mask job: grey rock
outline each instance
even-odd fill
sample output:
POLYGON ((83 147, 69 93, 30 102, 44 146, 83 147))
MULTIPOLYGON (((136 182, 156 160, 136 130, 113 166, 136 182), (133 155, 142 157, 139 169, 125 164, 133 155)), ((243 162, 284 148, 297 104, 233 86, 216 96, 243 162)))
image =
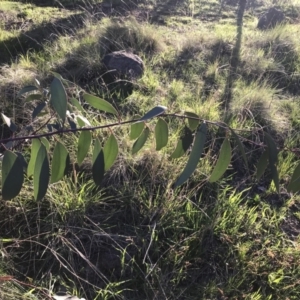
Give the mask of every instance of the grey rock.
POLYGON ((268 29, 273 28, 284 21, 285 17, 283 12, 273 7, 260 17, 257 27, 259 29, 264 30, 268 29))
POLYGON ((111 75, 116 77, 119 76, 125 77, 131 80, 132 79, 140 78, 144 72, 144 63, 140 57, 130 52, 124 51, 115 51, 104 56, 102 62, 110 74, 111 75))

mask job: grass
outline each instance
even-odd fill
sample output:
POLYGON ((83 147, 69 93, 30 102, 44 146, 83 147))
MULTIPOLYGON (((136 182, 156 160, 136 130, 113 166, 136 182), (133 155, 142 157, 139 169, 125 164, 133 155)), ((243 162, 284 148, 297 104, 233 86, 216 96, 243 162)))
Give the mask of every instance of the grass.
MULTIPOLYGON (((85 1, 78 6, 64 2, 61 9, 57 3, 48 2, 46 6, 39 1, 23 2, 0 1, 0 7, 9 17, 0 23, 0 44, 9 54, 2 58, 0 70, 0 110, 20 125, 31 123, 31 112, 35 103, 26 103, 16 96, 22 86, 33 83, 36 77, 45 88, 49 83, 52 70, 80 86, 67 88, 68 94, 78 96, 83 89, 94 93, 113 103, 122 113, 124 120, 143 114, 156 105, 166 105, 171 112, 192 111, 209 121, 224 121, 234 128, 249 130, 240 134, 253 142, 244 144, 251 169, 247 171, 236 145, 232 143, 233 151, 231 166, 222 179, 216 183, 208 182, 225 133, 210 125, 204 155, 193 175, 181 188, 173 189, 172 184, 185 166, 188 156, 173 160, 169 157, 176 147, 184 120, 167 119, 170 134, 168 146, 159 152, 155 151, 153 133, 142 150, 134 156, 130 153, 133 141, 129 140, 129 126, 112 129, 121 149, 115 165, 106 173, 101 187, 94 186, 90 165, 91 151, 83 165, 57 183, 51 184, 44 201, 34 202, 32 184, 28 177, 20 195, 11 201, 2 201, 0 207, 0 299, 47 299, 63 285, 71 294, 90 299, 300 299, 299 241, 300 228, 299 213, 299 195, 286 193, 286 188, 299 157, 299 91, 298 84, 300 56, 296 25, 300 1, 278 1, 277 5, 289 16, 289 23, 261 33, 255 28, 258 16, 271 5, 271 0, 246 8, 238 62, 234 74, 231 67, 233 51, 237 51, 236 38, 236 7, 228 4, 222 7, 219 1, 152 1, 144 0, 125 3, 114 0, 111 8, 101 11, 99 2, 85 1), (103 70, 101 60, 109 51, 129 49, 143 58, 145 65, 145 74, 132 84, 129 92, 123 93, 121 87, 113 89, 102 82, 103 70), (261 151, 258 146, 262 137, 250 128, 262 126, 274 136, 280 148, 278 166, 281 190, 278 195, 268 170, 258 182, 253 173, 261 151), (49 23, 53 24, 51 36, 35 35, 35 45, 22 41, 21 48, 15 52, 11 44, 22 35, 27 35, 49 23), (7 27, 23 11, 22 20, 32 19, 32 23, 21 32, 21 28, 7 27), (229 75, 232 81, 228 109, 225 114, 223 98, 227 88, 229 75)), ((87 107, 84 115, 94 125, 106 124, 112 120, 87 107)), ((67 135, 62 139, 75 161, 78 135, 67 135)), ((106 140, 111 131, 103 130, 93 134, 102 141, 106 140)), ((46 116, 39 116, 33 125, 42 124, 46 116)), ((1 137, 7 137, 9 133, 1 124, 1 137)), ((18 149, 29 155, 29 145, 18 149)), ((155 121, 147 125, 154 132, 155 121)))

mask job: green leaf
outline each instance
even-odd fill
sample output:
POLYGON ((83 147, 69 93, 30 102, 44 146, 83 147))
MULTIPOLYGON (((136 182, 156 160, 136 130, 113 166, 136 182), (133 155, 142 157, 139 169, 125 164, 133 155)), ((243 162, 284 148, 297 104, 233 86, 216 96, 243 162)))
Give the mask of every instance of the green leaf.
POLYGON ((25 86, 25 87, 21 89, 17 95, 17 97, 21 96, 22 94, 37 90, 39 89, 35 86, 31 85, 29 86, 25 86))
POLYGON ((199 117, 197 114, 190 112, 185 111, 184 114, 188 117, 192 117, 191 118, 190 120, 190 118, 188 120, 189 128, 193 131, 197 128, 200 122, 199 117), (192 119, 192 118, 198 118, 198 120, 194 119, 192 119))
POLYGON ((11 151, 8 150, 4 152, 2 164, 2 196, 3 200, 9 200, 17 196, 21 190, 24 178, 23 169, 23 164, 19 157, 11 151))
POLYGON ((130 132, 130 140, 134 140, 138 138, 141 134, 145 126, 145 123, 143 122, 137 122, 139 123, 134 123, 131 125, 130 132))
POLYGON ((276 165, 278 160, 278 152, 276 144, 272 138, 269 134, 265 132, 264 134, 266 139, 267 147, 268 145, 269 155, 269 160, 270 164, 272 164, 276 165))
POLYGON ((25 102, 29 102, 35 100, 40 100, 42 99, 42 95, 40 94, 33 94, 29 95, 27 98, 26 96, 25 102))
POLYGON ((36 201, 39 201, 43 199, 47 191, 48 186, 49 182, 49 163, 48 158, 47 151, 44 145, 42 143, 37 154, 36 158, 36 162, 34 168, 33 184, 34 186, 34 197, 36 201))
POLYGON ((277 193, 279 193, 280 189, 279 191, 279 178, 277 168, 275 164, 270 164, 270 168, 273 181, 275 185, 277 193))
POLYGON ((41 137, 40 140, 46 148, 47 151, 51 150, 50 149, 50 144, 47 138, 45 137, 41 137))
POLYGON ((167 109, 167 107, 163 106, 157 106, 155 107, 145 114, 138 122, 145 121, 153 118, 164 113, 167 109))
POLYGON ((297 192, 300 190, 300 162, 297 167, 296 167, 294 171, 290 182, 287 188, 287 191, 290 192, 296 193, 297 192))
POLYGON ((256 175, 257 179, 259 180, 264 173, 268 165, 269 154, 268 147, 263 153, 260 158, 257 164, 256 170, 257 168, 256 175))
POLYGON ((118 113, 116 109, 108 102, 98 97, 88 94, 84 94, 83 96, 84 100, 88 102, 91 106, 102 111, 113 114, 118 115, 118 113))
POLYGON ((160 118, 157 123, 155 127, 156 148, 157 152, 167 145, 168 141, 169 132, 168 131, 168 126, 166 122, 162 119, 160 118))
POLYGON ((34 109, 32 113, 32 120, 35 119, 46 106, 46 102, 41 102, 43 103, 39 103, 34 109))
POLYGON ((214 182, 218 181, 220 179, 227 169, 230 163, 231 159, 231 148, 230 143, 228 138, 225 138, 220 150, 220 154, 215 167, 210 177, 209 182, 213 183, 214 182))
POLYGON ((27 172, 27 176, 30 177, 34 174, 34 166, 35 168, 36 159, 39 149, 41 145, 41 143, 39 139, 34 139, 32 140, 31 151, 31 155, 30 160, 28 166, 27 172))
POLYGON ((76 115, 76 119, 80 127, 83 127, 87 125, 87 126, 91 126, 90 122, 84 117, 80 115, 76 115))
POLYGON ((200 127, 197 131, 195 138, 195 140, 186 166, 174 185, 174 187, 177 187, 183 184, 192 174, 195 170, 197 166, 203 152, 204 147, 206 139, 207 129, 206 123, 204 122, 203 122, 200 127))
POLYGON ((146 127, 143 131, 139 138, 134 142, 132 149, 132 154, 136 154, 144 145, 146 142, 149 135, 150 131, 148 127, 146 127))
POLYGON ((13 133, 14 132, 17 130, 17 126, 12 122, 10 118, 9 118, 5 115, 2 113, 1 112, 2 118, 5 123, 13 133))
POLYGON ((82 131, 80 134, 78 143, 77 160, 78 165, 80 165, 82 163, 86 156, 88 152, 92 139, 92 135, 90 131, 82 131))
POLYGON ((184 155, 191 145, 193 141, 193 136, 192 132, 189 128, 185 126, 184 128, 181 136, 174 151, 171 155, 170 158, 175 159, 179 158, 184 155))
POLYGON ((114 163, 117 157, 119 150, 117 141, 114 135, 112 133, 111 135, 107 141, 106 142, 103 148, 104 159, 105 167, 105 171, 107 171, 114 163))
POLYGON ((79 112, 80 110, 83 114, 84 110, 79 101, 75 98, 71 98, 70 101, 74 107, 75 106, 78 110, 79 112))
POLYGON ((93 151, 92 163, 93 161, 92 170, 93 179, 95 183, 95 184, 100 185, 103 179, 105 170, 104 154, 102 149, 101 146, 99 139, 96 139, 93 151))
POLYGON ((246 166, 248 170, 248 163, 245 152, 244 148, 237 134, 236 134, 232 128, 229 128, 235 140, 240 152, 241 152, 242 156, 243 159, 246 165, 246 166))
POLYGON ((63 124, 64 122, 66 117, 67 105, 67 95, 64 87, 60 79, 59 79, 55 77, 54 78, 50 86, 50 90, 51 96, 50 102, 54 109, 62 120, 63 124))
POLYGON ((53 153, 52 166, 52 170, 50 183, 54 183, 60 180, 64 176, 67 165, 69 153, 68 152, 64 145, 58 141, 55 146, 53 153))

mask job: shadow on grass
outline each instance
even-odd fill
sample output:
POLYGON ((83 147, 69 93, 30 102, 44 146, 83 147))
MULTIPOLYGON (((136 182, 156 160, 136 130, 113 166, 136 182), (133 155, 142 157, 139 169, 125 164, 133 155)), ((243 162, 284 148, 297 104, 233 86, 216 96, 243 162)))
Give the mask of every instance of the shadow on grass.
POLYGON ((28 31, 21 33, 20 36, 11 38, 0 42, 0 64, 6 64, 15 59, 18 55, 22 54, 26 54, 28 50, 32 49, 36 51, 41 51, 44 47, 44 43, 50 41, 50 42, 54 41, 59 38, 59 35, 64 34, 69 34, 74 33, 75 30, 84 26, 84 13, 78 13, 80 14, 73 15, 63 19, 58 20, 54 22, 50 22, 43 24, 38 27, 28 31))
POLYGON ((228 111, 229 106, 232 98, 232 91, 234 83, 237 77, 237 71, 240 61, 240 56, 242 40, 243 30, 243 19, 245 11, 247 1, 245 0, 240 0, 239 2, 239 6, 237 14, 237 33, 235 45, 232 52, 230 63, 230 70, 227 79, 224 93, 221 100, 225 109, 225 112, 228 111))

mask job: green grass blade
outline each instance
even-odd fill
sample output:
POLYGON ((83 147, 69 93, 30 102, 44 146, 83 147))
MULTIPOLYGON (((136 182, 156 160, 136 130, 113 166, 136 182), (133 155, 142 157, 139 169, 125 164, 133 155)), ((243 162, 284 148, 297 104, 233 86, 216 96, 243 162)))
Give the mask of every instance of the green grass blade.
POLYGON ((98 97, 88 94, 84 94, 83 96, 84 100, 88 102, 91 106, 102 111, 113 114, 118 115, 118 113, 116 109, 108 102, 98 97))
POLYGON ((169 134, 168 127, 167 123, 162 119, 160 118, 157 123, 155 127, 155 131, 156 147, 157 152, 167 145, 168 141, 169 134))
POLYGON ((39 201, 43 199, 47 191, 49 183, 49 171, 50 173, 49 165, 48 156, 46 148, 42 143, 37 154, 36 158, 36 162, 34 168, 34 175, 33 179, 34 191, 34 197, 36 201, 39 201))
POLYGON ((176 181, 173 187, 177 187, 183 184, 192 174, 195 170, 201 157, 206 139, 207 127, 206 123, 203 122, 198 130, 196 134, 195 139, 192 150, 187 163, 183 171, 176 181))
POLYGON ((148 127, 146 127, 143 131, 141 135, 135 142, 133 145, 132 150, 132 154, 136 154, 144 145, 146 142, 149 135, 150 131, 148 127))
POLYGON ((113 165, 118 155, 119 150, 117 141, 113 133, 111 135, 104 145, 103 150, 104 157, 105 171, 107 171, 113 165))
POLYGON ((82 163, 86 156, 89 150, 90 145, 92 140, 92 135, 90 131, 82 131, 80 134, 78 142, 77 158, 77 162, 79 166, 82 163))
POLYGON ((2 196, 3 200, 10 200, 18 195, 22 187, 24 178, 23 169, 23 164, 21 160, 18 156, 10 151, 5 151, 2 163, 2 196))
POLYGON ((52 164, 51 173, 51 178, 50 183, 54 183, 60 180, 64 176, 67 165, 69 153, 68 152, 64 145, 59 142, 57 142, 54 149, 53 154, 52 164))
POLYGON ((220 154, 214 169, 210 177, 209 182, 213 183, 214 182, 218 181, 223 175, 227 169, 230 163, 231 159, 231 149, 230 142, 228 138, 225 138, 220 150, 220 154))

